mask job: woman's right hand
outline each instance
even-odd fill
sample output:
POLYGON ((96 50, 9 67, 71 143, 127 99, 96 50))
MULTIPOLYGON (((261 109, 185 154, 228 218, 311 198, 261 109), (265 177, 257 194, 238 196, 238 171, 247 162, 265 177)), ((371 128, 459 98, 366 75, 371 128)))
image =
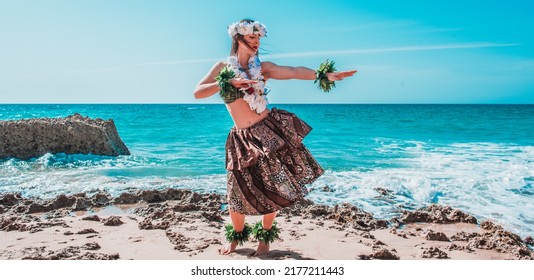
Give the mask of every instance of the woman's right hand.
POLYGON ((245 79, 241 78, 234 78, 230 80, 230 82, 234 87, 238 88, 242 88, 246 89, 251 87, 252 84, 256 84, 258 82, 254 80, 245 79))

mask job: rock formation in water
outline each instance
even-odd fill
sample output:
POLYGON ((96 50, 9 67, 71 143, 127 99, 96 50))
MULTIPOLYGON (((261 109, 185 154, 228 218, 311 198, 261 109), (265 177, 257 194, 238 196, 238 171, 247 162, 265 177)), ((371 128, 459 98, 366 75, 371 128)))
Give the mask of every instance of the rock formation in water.
POLYGON ((76 114, 63 118, 42 118, 7 121, 0 121, 0 158, 11 158, 28 159, 41 156, 47 153, 83 154, 106 155, 110 156, 129 155, 129 151, 119 136, 113 120, 93 119, 76 114))

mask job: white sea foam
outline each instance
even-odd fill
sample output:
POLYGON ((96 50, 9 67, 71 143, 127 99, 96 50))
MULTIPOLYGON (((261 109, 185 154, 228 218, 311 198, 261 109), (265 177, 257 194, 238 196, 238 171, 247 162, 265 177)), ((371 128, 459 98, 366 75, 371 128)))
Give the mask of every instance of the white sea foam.
MULTIPOLYGON (((315 191, 311 196, 315 201, 323 203, 333 203, 350 202, 360 206, 382 218, 388 218, 397 215, 402 208, 413 209, 433 203, 437 203, 459 208, 481 219, 491 219, 521 234, 530 235, 534 234, 534 200, 534 147, 500 145, 492 143, 461 143, 437 147, 427 146, 422 142, 416 142, 414 146, 408 146, 402 150, 407 154, 401 159, 403 168, 377 168, 366 172, 357 170, 344 172, 328 172, 315 183, 319 186, 328 185, 334 192, 315 191), (381 188, 393 191, 391 197, 380 197, 375 188, 381 188)), ((386 153, 398 152, 400 145, 388 143, 381 147, 381 152, 386 153)))

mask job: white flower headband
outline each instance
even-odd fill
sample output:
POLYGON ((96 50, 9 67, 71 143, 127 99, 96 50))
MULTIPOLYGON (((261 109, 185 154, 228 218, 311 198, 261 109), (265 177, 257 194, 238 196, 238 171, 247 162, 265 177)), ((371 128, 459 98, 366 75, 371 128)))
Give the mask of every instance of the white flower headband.
POLYGON ((265 25, 257 21, 252 22, 250 23, 245 21, 243 22, 237 22, 233 23, 229 26, 228 27, 228 33, 232 39, 238 33, 242 35, 259 34, 260 38, 266 36, 266 31, 267 33, 266 27, 265 25))

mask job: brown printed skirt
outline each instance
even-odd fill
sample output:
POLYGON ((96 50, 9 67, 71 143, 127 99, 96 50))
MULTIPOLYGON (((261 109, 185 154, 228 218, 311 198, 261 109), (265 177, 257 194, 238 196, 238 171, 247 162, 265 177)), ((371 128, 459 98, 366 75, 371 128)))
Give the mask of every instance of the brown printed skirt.
POLYGON ((304 138, 312 129, 309 125, 294 114, 281 109, 272 108, 266 118, 248 128, 240 129, 233 127, 228 135, 226 143, 227 195, 229 209, 242 214, 257 215, 271 213, 289 206, 302 199, 308 192, 305 185, 313 182, 325 172, 302 142, 304 138))

